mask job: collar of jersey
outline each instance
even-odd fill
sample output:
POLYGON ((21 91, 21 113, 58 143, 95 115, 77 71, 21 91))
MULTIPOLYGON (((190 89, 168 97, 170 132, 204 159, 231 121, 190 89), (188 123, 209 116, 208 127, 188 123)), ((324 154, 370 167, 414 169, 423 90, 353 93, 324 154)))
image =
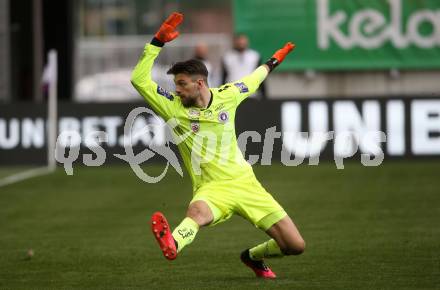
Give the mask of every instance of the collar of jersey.
POLYGON ((205 108, 197 108, 201 111, 203 111, 210 108, 211 104, 212 104, 214 95, 213 94, 210 88, 210 91, 211 97, 207 107, 205 108))

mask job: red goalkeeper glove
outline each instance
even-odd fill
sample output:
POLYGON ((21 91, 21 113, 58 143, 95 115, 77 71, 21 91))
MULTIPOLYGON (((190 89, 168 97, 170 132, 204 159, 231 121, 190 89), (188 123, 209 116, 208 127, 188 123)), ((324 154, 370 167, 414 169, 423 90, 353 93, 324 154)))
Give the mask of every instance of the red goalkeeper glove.
POLYGON ((183 20, 183 14, 182 14, 175 12, 174 13, 170 15, 167 19, 161 26, 155 35, 155 38, 161 42, 162 43, 170 42, 179 36, 179 32, 175 29, 179 26, 183 20))
POLYGON ((289 42, 287 43, 286 43, 284 47, 275 52, 275 53, 266 63, 270 70, 271 71, 276 67, 284 60, 288 53, 289 53, 296 47, 294 43, 289 42))

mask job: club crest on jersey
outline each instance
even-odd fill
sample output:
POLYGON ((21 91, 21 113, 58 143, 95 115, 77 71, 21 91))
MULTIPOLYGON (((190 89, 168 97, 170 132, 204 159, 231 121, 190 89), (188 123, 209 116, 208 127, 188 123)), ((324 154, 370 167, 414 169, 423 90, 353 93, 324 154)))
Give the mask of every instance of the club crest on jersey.
POLYGON ((163 96, 172 101, 174 98, 172 94, 166 90, 159 86, 157 86, 157 93, 163 96))
POLYGON ((249 90, 247 86, 242 82, 237 83, 233 84, 239 89, 240 93, 245 93, 249 92, 249 90))
POLYGON ((191 124, 190 124, 192 132, 196 133, 199 132, 200 128, 200 124, 197 122, 191 122, 191 124))
POLYGON ((195 109, 189 109, 188 114, 190 118, 194 119, 198 119, 200 116, 200 111, 195 109))
POLYGON ((221 111, 218 116, 218 118, 219 122, 223 123, 227 123, 229 119, 229 113, 226 111, 221 111))

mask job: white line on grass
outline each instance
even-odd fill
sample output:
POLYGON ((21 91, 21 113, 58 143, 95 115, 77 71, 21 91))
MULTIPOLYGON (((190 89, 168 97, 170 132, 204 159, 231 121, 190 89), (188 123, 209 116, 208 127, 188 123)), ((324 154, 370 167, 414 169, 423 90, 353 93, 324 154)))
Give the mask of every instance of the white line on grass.
POLYGON ((54 172, 54 168, 49 167, 45 166, 47 167, 42 167, 29 170, 22 172, 9 176, 0 179, 0 187, 2 187, 8 185, 25 180, 31 178, 48 174, 54 172))

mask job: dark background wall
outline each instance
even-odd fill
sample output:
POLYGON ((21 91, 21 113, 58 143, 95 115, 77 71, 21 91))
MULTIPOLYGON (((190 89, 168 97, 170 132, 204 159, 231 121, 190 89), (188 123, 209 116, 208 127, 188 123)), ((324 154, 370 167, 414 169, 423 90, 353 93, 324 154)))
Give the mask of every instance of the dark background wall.
POLYGON ((34 1, 30 0, 22 0, 18 1, 10 1, 11 52, 11 92, 13 101, 30 100, 34 100, 35 96, 36 84, 34 67, 38 61, 37 57, 42 58, 42 62, 43 68, 46 61, 47 52, 51 49, 56 49, 58 52, 59 66, 59 81, 58 86, 59 98, 64 99, 70 99, 72 88, 72 63, 73 53, 74 27, 73 23, 74 19, 74 1, 68 0, 61 1, 51 0, 34 1), (41 25, 42 31, 41 36, 34 33, 34 27, 39 24, 34 12, 38 3, 41 3, 41 25), (36 54, 36 43, 42 42, 42 55, 36 54), (36 39, 39 37, 43 39, 36 39))
POLYGON ((58 52, 58 68, 59 72, 58 87, 58 96, 62 99, 71 99, 73 80, 73 62, 74 28, 74 0, 68 0, 59 1, 55 0, 43 0, 44 43, 45 59, 46 59, 48 50, 55 48, 58 52))

